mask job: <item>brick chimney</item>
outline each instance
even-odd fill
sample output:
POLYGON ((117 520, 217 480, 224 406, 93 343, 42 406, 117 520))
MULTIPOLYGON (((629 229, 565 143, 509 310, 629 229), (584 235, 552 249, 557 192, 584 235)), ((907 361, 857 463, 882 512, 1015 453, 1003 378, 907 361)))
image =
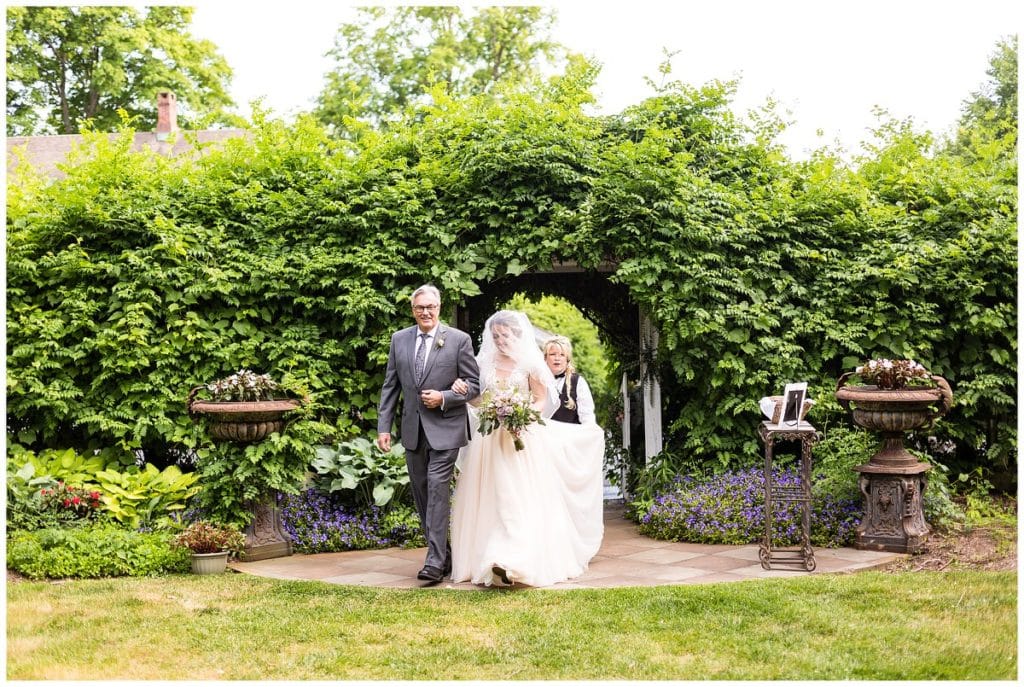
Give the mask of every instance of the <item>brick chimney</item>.
POLYGON ((177 120, 177 114, 176 97, 172 92, 164 91, 157 94, 157 105, 158 111, 156 133, 156 137, 157 141, 167 141, 170 137, 172 133, 178 131, 177 120))

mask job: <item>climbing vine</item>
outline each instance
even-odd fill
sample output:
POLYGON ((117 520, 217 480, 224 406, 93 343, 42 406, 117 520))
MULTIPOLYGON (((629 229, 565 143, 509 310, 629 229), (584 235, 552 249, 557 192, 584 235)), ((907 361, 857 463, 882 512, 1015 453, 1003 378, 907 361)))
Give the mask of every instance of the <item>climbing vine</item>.
POLYGON ((666 440, 676 452, 720 466, 754 461, 758 398, 778 391, 786 381, 808 380, 820 419, 842 419, 831 396, 836 378, 867 356, 913 357, 952 382, 958 404, 937 430, 968 464, 1013 463, 1016 449, 1016 170, 944 154, 930 139, 896 123, 880 130, 875 149, 850 165, 824 150, 807 162, 792 162, 766 134, 738 122, 729 109, 733 85, 714 82, 699 88, 675 84, 613 118, 586 115, 581 84, 562 82, 542 94, 436 101, 384 133, 368 133, 356 143, 335 141, 309 119, 290 125, 256 116, 249 134, 189 158, 170 159, 130 149, 130 130, 115 139, 90 134, 86 153, 52 185, 10 180, 7 218, 8 429, 17 442, 33 447, 201 448, 203 439, 184 411, 188 389, 243 367, 267 373, 310 394, 312 417, 337 441, 372 430, 391 331, 410 324, 406 299, 414 287, 429 280, 440 287, 446 305, 463 302, 498 281, 568 259, 588 269, 610 262, 610 282, 624 287, 662 332, 656 363, 664 392, 666 440))

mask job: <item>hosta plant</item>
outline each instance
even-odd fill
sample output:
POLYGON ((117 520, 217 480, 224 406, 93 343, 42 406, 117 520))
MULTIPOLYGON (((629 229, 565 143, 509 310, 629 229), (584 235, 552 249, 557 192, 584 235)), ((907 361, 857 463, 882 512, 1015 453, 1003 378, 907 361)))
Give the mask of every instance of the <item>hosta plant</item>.
POLYGON ((382 453, 373 442, 362 436, 349 441, 340 443, 334 446, 319 446, 316 450, 316 456, 311 465, 316 472, 314 482, 318 489, 326 493, 348 492, 340 495, 348 498, 356 507, 367 507, 372 505, 383 507, 393 502, 400 502, 404 497, 408 488, 409 478, 404 457, 404 448, 399 444, 393 447, 390 453, 382 453))

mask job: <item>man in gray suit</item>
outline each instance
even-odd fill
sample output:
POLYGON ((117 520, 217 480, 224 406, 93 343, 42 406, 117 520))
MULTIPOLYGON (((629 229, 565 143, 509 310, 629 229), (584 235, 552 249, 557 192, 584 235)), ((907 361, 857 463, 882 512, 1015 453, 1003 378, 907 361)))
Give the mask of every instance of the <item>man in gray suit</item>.
POLYGON ((451 555, 448 541, 451 481, 459 448, 468 444, 469 430, 466 402, 479 394, 479 371, 470 336, 460 330, 439 323, 440 293, 433 285, 423 285, 410 297, 416 325, 393 333, 379 407, 377 445, 384 453, 390 452, 392 443, 391 431, 399 396, 403 398, 401 426, 401 441, 406 450, 406 460, 414 498, 427 542, 427 553, 424 565, 416 577, 434 583, 440 582, 451 570, 451 555), (465 394, 457 394, 450 388, 457 378, 464 379, 469 388, 465 394))

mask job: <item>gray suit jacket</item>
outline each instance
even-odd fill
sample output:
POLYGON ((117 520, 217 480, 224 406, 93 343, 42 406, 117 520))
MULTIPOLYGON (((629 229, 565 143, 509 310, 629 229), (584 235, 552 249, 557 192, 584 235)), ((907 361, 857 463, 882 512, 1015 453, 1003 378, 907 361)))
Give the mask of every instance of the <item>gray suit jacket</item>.
POLYGON ((469 437, 466 402, 479 394, 479 371, 469 334, 443 324, 438 324, 420 385, 415 383, 414 362, 418 327, 414 326, 396 332, 391 339, 388 361, 378 411, 378 433, 390 433, 395 416, 399 396, 403 398, 401 427, 401 443, 408 451, 417 449, 420 424, 431 446, 434 450, 450 450, 466 445, 469 437), (422 389, 434 389, 442 392, 444 399, 443 408, 428 409, 420 401, 419 394, 422 389), (470 387, 467 394, 461 395, 452 391, 451 386, 457 378, 462 378, 470 387))

